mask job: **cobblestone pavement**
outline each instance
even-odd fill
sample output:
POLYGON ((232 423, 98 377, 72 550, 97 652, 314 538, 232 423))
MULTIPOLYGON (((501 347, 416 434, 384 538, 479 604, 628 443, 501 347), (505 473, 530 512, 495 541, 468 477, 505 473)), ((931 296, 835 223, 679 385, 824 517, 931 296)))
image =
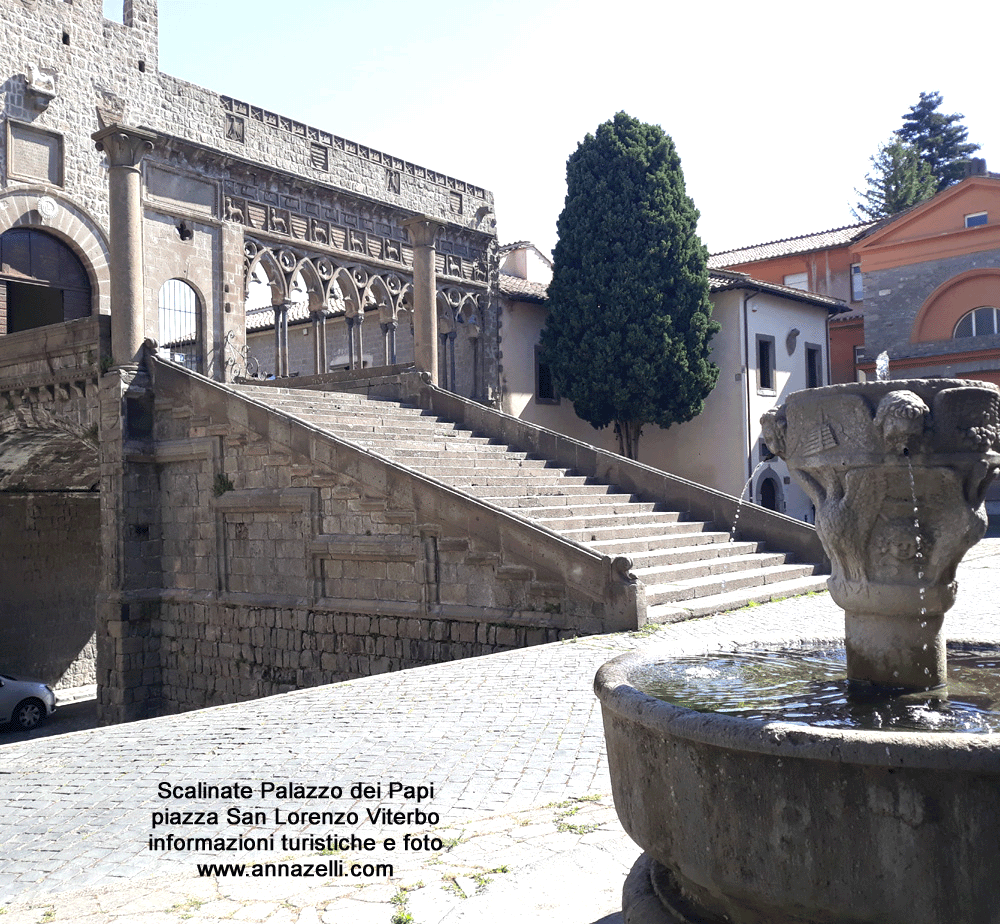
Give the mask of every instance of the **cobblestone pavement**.
MULTIPOLYGON (((408 912, 416 924, 501 920, 603 924, 620 921, 620 887, 639 851, 618 825, 611 801, 599 706, 591 690, 599 665, 620 652, 682 637, 718 644, 793 638, 830 638, 842 633, 842 615, 825 593, 659 628, 656 632, 601 636, 385 675, 169 717, 0 746, 0 906, 6 922, 70 921, 85 924, 237 920, 298 923, 386 924, 408 912), (198 875, 195 862, 283 862, 393 864, 393 875, 266 878, 198 875), (149 837, 217 836, 275 837, 274 851, 151 851, 149 837), (375 838, 376 849, 291 850, 280 844, 280 836, 329 833, 375 838), (199 784, 251 786, 249 797, 160 799, 158 785, 195 786, 199 784), (340 800, 259 793, 262 782, 344 787, 340 800), (151 826, 153 812, 219 811, 219 825, 151 826), (274 811, 358 811, 358 825, 330 826, 329 819, 288 823, 274 811), (436 812, 440 819, 387 824, 382 809, 436 812), (401 848, 406 834, 441 839, 420 851, 401 848), (379 796, 351 798, 354 783, 383 787, 379 796), (433 797, 416 791, 387 793, 392 782, 412 787, 433 785, 433 797), (252 814, 227 825, 226 808, 233 805, 252 814), (396 850, 382 849, 384 837, 396 838, 396 850)), ((973 550, 959 569, 961 592, 946 629, 951 637, 1000 639, 994 595, 1000 558, 1000 540, 986 540, 973 550)))

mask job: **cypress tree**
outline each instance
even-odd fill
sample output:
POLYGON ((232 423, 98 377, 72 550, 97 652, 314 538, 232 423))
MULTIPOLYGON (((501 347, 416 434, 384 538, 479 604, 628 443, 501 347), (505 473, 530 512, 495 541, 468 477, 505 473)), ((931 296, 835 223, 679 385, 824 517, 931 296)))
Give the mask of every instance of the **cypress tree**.
POLYGON ((709 360, 710 340, 720 326, 712 320, 708 292, 707 251, 695 231, 699 213, 686 193, 680 161, 671 138, 659 126, 643 123, 621 112, 583 140, 567 162, 567 196, 558 223, 558 241, 553 254, 553 277, 548 289, 549 315, 541 339, 544 359, 550 366, 560 392, 573 403, 576 414, 599 429, 614 423, 621 453, 636 459, 643 426, 649 422, 663 428, 695 418, 718 378, 718 368, 709 360))

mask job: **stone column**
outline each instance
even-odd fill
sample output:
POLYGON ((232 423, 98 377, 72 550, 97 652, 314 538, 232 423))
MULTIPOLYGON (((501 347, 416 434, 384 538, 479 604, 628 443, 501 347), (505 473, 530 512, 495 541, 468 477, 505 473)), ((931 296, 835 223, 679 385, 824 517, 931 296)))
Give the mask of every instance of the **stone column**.
POLYGON ((311 312, 312 326, 314 337, 314 374, 319 375, 328 372, 326 333, 326 314, 323 309, 311 312))
POLYGON ((136 366, 141 358, 142 344, 145 338, 145 320, 142 227, 141 180, 140 164, 142 157, 151 150, 158 136, 152 132, 114 124, 92 135, 98 149, 106 154, 109 166, 109 190, 112 352, 116 366, 136 366))
POLYGON ((456 381, 456 369, 455 346, 457 331, 453 329, 448 335, 449 376, 450 380, 449 387, 451 391, 457 392, 456 381))
POLYGON ((444 226, 426 216, 419 216, 403 222, 414 248, 413 273, 414 360, 417 371, 429 373, 433 384, 438 384, 438 347, 436 301, 436 263, 435 240, 444 226))
POLYGON ((385 362, 386 365, 396 365, 396 339, 397 320, 391 320, 380 325, 384 340, 385 362))
POLYGON ((287 320, 288 312, 291 302, 283 301, 273 305, 274 314, 275 348, 275 366, 274 373, 276 379, 289 376, 289 368, 287 334, 287 320))
POLYGON ((363 345, 363 333, 364 311, 362 307, 355 318, 354 334, 356 338, 356 349, 355 353, 356 359, 356 368, 361 369, 364 367, 363 345))
POLYGON ((355 343, 354 332, 355 316, 349 315, 345 317, 345 322, 347 334, 348 366, 349 371, 355 369, 355 343))

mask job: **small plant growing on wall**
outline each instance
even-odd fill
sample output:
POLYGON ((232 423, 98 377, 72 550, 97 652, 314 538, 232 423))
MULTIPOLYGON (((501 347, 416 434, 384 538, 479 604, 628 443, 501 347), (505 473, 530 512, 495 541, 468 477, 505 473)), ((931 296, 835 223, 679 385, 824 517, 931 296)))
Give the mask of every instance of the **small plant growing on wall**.
POLYGON ((220 472, 215 475, 213 487, 213 495, 218 498, 225 493, 234 490, 234 485, 231 479, 224 473, 220 472))

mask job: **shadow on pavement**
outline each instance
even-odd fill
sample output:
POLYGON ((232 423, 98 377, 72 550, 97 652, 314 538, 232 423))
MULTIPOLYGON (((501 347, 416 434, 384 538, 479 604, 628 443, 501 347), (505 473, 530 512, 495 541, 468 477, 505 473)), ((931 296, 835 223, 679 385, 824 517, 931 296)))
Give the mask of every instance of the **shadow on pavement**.
POLYGON ((96 699, 92 698, 58 706, 54 714, 34 730, 27 732, 21 731, 9 726, 0 725, 0 747, 18 742, 83 730, 97 727, 96 699))

